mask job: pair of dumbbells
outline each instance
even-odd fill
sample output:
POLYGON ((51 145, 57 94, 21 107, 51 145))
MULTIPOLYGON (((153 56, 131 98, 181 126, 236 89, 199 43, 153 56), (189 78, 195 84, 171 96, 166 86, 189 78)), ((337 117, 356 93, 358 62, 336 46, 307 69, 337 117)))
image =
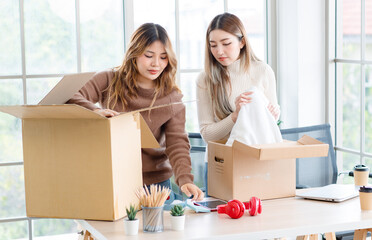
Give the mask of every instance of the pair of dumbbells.
POLYGON ((256 216, 257 214, 261 214, 262 210, 262 204, 260 199, 256 197, 252 197, 249 202, 242 202, 238 200, 229 200, 227 204, 219 205, 217 207, 217 212, 220 214, 226 214, 232 218, 235 219, 242 217, 244 214, 245 210, 248 210, 250 216, 256 216))

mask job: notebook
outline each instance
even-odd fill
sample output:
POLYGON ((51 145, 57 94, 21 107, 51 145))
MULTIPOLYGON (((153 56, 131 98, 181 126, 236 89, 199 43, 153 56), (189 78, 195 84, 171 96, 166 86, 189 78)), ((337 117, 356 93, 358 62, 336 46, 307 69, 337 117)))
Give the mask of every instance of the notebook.
POLYGON ((323 187, 315 188, 296 194, 297 197, 301 197, 307 199, 321 200, 325 201, 336 202, 341 202, 358 196, 359 195, 358 188, 356 188, 354 184, 331 184, 323 187))

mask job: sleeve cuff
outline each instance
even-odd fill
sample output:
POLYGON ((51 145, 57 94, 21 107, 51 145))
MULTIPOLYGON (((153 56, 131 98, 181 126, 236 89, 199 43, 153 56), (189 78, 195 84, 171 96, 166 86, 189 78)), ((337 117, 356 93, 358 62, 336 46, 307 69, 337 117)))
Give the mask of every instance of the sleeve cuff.
POLYGON ((180 188, 185 184, 189 183, 194 184, 193 181, 193 175, 191 174, 186 174, 188 175, 183 175, 178 178, 178 182, 177 184, 180 188))

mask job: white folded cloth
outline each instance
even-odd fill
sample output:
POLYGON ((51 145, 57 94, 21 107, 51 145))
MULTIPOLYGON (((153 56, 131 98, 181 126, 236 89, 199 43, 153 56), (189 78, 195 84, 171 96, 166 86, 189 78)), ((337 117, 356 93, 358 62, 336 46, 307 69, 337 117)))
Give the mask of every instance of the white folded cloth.
POLYGON ((231 146, 235 140, 239 141, 247 145, 260 144, 274 143, 283 141, 279 128, 273 116, 270 112, 267 107, 269 102, 262 92, 258 88, 254 87, 249 90, 253 92, 250 96, 252 97, 252 101, 249 103, 241 107, 237 120, 232 130, 229 138, 225 145, 231 146))

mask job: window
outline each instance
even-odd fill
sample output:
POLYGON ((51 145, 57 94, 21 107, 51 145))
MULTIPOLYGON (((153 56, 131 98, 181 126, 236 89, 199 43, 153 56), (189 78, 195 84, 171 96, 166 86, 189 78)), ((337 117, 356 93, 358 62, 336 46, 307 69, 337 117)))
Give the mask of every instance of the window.
MULTIPOLYGON (((134 29, 146 22, 160 23, 167 30, 178 58, 178 84, 183 92, 185 101, 193 101, 186 104, 187 117, 186 128, 188 132, 199 132, 196 111, 195 82, 204 65, 205 32, 213 17, 226 11, 236 14, 244 22, 253 50, 260 59, 267 60, 267 22, 266 10, 268 0, 208 0, 195 2, 184 0, 68 0, 21 0, 19 1, 0 1, 0 83, 0 105, 37 104, 55 85, 64 74, 77 72, 98 71, 120 65, 124 56, 125 44, 132 32, 127 29, 134 29)), ((46 236, 59 235, 62 239, 76 239, 76 225, 72 220, 56 219, 31 219, 26 217, 22 147, 21 120, 0 112, 0 239, 36 239, 46 236)))
POLYGON ((195 83, 199 73, 204 69, 205 36, 207 28, 213 17, 226 11, 230 12, 238 16, 244 24, 251 44, 254 51, 259 58, 265 61, 267 52, 266 33, 268 28, 266 18, 266 0, 211 0, 199 1, 197 5, 193 1, 181 0, 177 1, 171 0, 162 1, 162 4, 152 0, 133 0, 134 29, 146 22, 153 22, 162 25, 167 31, 171 38, 172 44, 178 58, 178 83, 184 95, 183 101, 192 101, 186 104, 187 119, 186 122, 186 130, 189 132, 199 132, 196 104, 196 88, 195 83))
POLYGON ((363 163, 372 166, 372 141, 370 141, 372 134, 372 27, 372 0, 335 0, 336 16, 336 30, 335 41, 336 45, 335 60, 335 115, 336 137, 335 141, 337 156, 340 162, 339 171, 349 171, 357 164, 363 163))
MULTIPOLYGON (((124 51, 123 0, 94 1, 86 0, 29 0, 27 1, 0 1, 0 43, 0 105, 37 104, 55 85, 62 75, 69 73, 96 71, 115 66, 120 65, 124 51)), ((77 228, 73 220, 57 219, 44 219, 34 220, 26 217, 22 146, 21 120, 0 112, 0 239, 36 239, 48 235, 48 239, 53 239, 52 235, 59 235, 59 239, 77 239, 77 228)))

